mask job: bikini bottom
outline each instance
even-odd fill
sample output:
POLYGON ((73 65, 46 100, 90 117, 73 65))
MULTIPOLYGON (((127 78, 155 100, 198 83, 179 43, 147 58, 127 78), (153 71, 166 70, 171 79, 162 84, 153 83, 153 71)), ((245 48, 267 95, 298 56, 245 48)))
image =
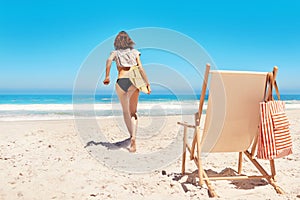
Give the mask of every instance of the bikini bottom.
POLYGON ((129 78, 119 78, 118 80, 117 78, 117 83, 121 88, 123 91, 127 92, 129 88, 132 84, 132 83, 129 78))

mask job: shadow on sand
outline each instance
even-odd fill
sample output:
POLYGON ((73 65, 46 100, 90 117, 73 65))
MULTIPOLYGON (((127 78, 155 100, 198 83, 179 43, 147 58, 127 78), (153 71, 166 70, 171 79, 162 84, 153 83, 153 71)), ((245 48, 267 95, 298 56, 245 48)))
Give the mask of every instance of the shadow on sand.
MULTIPOLYGON (((267 181, 263 179, 248 179, 246 180, 229 180, 231 185, 232 184, 234 185, 236 189, 248 190, 253 189, 260 186, 268 185, 267 181)), ((177 173, 171 174, 169 175, 173 176, 173 180, 178 181, 184 177, 184 176, 188 176, 187 177, 186 181, 182 182, 181 185, 184 191, 187 192, 189 191, 187 185, 191 184, 197 187, 198 185, 198 181, 197 183, 198 177, 198 170, 196 170, 191 173, 184 175, 177 173)), ((231 168, 226 168, 220 172, 219 173, 210 169, 206 170, 205 170, 207 174, 209 177, 222 176, 228 177, 237 175, 237 172, 231 168)))
POLYGON ((123 148, 127 149, 130 144, 130 138, 127 138, 127 139, 120 141, 112 143, 110 142, 98 142, 92 141, 88 142, 84 148, 95 145, 101 145, 105 147, 110 150, 117 150, 123 148))

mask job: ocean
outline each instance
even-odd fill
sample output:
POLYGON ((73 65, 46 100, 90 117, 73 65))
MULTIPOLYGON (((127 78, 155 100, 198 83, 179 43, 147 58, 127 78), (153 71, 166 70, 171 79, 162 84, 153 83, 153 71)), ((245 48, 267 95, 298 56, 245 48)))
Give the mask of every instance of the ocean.
MULTIPOLYGON (((119 102, 117 96, 111 95, 79 96, 81 97, 73 99, 73 95, 0 95, 0 121, 38 120, 67 119, 74 119, 74 112, 76 117, 105 117, 122 116, 122 110, 119 102), (77 112, 78 106, 74 105, 86 105, 90 112, 77 112)), ((139 99, 138 110, 139 115, 144 116, 156 116, 179 115, 190 115, 196 112, 198 108, 199 96, 195 95, 175 95, 153 94, 149 95, 141 94, 139 99)), ((286 101, 286 109, 300 109, 300 95, 281 95, 281 100, 286 101)), ((207 97, 204 106, 204 113, 207 105, 207 97)))

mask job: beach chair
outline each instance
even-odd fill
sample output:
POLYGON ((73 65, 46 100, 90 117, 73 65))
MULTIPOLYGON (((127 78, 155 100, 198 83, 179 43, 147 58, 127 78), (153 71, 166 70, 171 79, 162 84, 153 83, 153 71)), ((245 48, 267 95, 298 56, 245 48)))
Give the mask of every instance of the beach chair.
MULTIPOLYGON (((208 191, 210 197, 218 197, 211 183, 212 180, 231 180, 254 179, 265 179, 273 186, 277 193, 284 194, 283 190, 275 184, 275 167, 274 160, 270 160, 270 172, 269 174, 255 158, 256 147, 260 121, 260 117, 259 103, 263 101, 266 92, 267 82, 267 72, 220 71, 210 71, 210 65, 207 63, 201 94, 198 112, 195 115, 195 124, 193 125, 183 122, 178 122, 178 124, 183 126, 183 143, 182 166, 182 176, 185 176, 185 171, 186 151, 188 150, 190 154, 190 159, 194 161, 198 169, 199 183, 201 187, 204 183, 207 185, 208 191), (235 176, 209 176, 204 169, 202 164, 204 156, 208 153, 216 153, 219 152, 238 152, 238 168, 235 176), (252 176, 242 175, 242 169, 243 153, 252 162, 260 174, 252 176), (208 82, 210 78, 208 101, 204 126, 200 128, 200 123, 208 82), (190 146, 188 143, 188 128, 194 129, 193 139, 190 146)), ((275 81, 278 68, 274 66, 273 75, 275 81)))

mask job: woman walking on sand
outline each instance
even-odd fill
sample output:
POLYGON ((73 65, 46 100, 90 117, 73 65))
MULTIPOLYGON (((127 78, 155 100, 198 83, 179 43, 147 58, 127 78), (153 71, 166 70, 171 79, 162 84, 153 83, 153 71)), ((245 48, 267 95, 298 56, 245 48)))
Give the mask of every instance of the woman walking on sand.
POLYGON ((135 44, 129 36, 125 31, 121 31, 116 37, 114 43, 115 50, 111 52, 109 57, 106 62, 106 76, 103 82, 107 86, 110 82, 110 72, 112 61, 116 62, 118 73, 118 78, 116 84, 116 92, 118 96, 120 102, 122 106, 124 120, 127 128, 130 134, 131 142, 129 150, 131 152, 136 152, 136 134, 138 122, 137 109, 138 100, 139 96, 139 91, 132 83, 129 78, 129 69, 134 66, 139 66, 140 72, 147 85, 148 93, 150 95, 151 91, 150 85, 146 74, 142 66, 140 58, 140 52, 133 47, 135 44))

